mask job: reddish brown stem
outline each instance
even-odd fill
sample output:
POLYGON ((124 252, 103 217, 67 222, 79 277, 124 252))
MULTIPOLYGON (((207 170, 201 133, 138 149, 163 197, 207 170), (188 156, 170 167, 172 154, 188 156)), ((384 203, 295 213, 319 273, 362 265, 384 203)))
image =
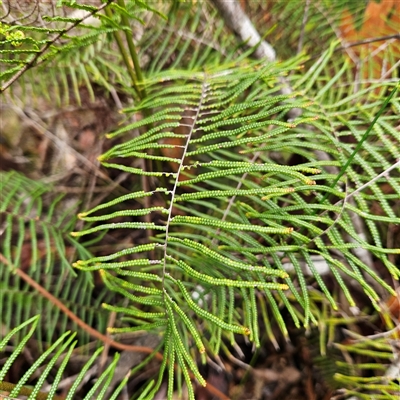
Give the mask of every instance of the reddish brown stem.
MULTIPOLYGON (((150 354, 155 350, 149 347, 128 345, 117 342, 105 335, 99 332, 87 324, 78 317, 59 300, 45 289, 28 275, 20 269, 14 268, 15 273, 36 290, 64 313, 74 322, 84 330, 92 337, 97 339, 110 346, 119 350, 138 352, 150 354)), ((2 254, 0 254, 0 260, 4 263, 10 265, 2 254)), ((156 353, 155 357, 162 361, 164 356, 160 353, 156 353)))

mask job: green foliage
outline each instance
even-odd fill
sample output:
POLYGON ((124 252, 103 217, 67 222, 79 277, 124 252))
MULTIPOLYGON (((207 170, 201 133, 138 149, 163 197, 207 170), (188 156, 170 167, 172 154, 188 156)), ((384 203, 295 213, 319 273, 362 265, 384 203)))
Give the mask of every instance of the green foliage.
MULTIPOLYGON (((361 399, 368 399, 372 398, 381 399, 389 399, 394 400, 398 395, 400 389, 399 380, 399 362, 398 349, 394 341, 389 335, 374 339, 367 339, 361 336, 353 334, 356 339, 350 345, 336 345, 339 349, 348 353, 350 357, 359 356, 367 356, 376 361, 371 363, 354 363, 345 365, 351 370, 346 374, 335 373, 335 379, 341 386, 347 388, 340 391, 345 395, 355 395, 361 399), (375 376, 363 377, 362 372, 366 370, 376 370, 375 376)), ((345 363, 341 361, 335 362, 339 367, 344 365, 345 363)))
MULTIPOLYGON (((55 337, 66 331, 68 324, 68 317, 33 290, 14 273, 11 266, 25 270, 48 291, 61 300, 72 310, 89 324, 98 323, 98 329, 104 329, 107 317, 107 312, 99 312, 98 307, 105 298, 110 298, 110 295, 104 292, 93 298, 94 294, 93 278, 90 273, 76 272, 71 266, 71 260, 78 256, 87 259, 91 256, 84 244, 79 243, 68 234, 75 227, 76 219, 74 215, 78 207, 76 200, 72 203, 62 194, 53 193, 50 185, 29 179, 14 172, 0 174, 0 213, 3 226, 1 246, 1 253, 9 263, 8 267, 3 264, 0 270, 0 307, 2 311, 2 322, 8 327, 16 326, 32 316, 39 313, 46 316, 46 324, 39 324, 35 332, 39 347, 42 348, 43 343, 53 341, 55 337)), ((88 339, 88 334, 80 330, 79 337, 85 343, 88 339)))
MULTIPOLYGON (((43 208, 42 198, 51 190, 12 173, 1 179, 4 196, 1 209, 6 223, 2 252, 10 265, 20 268, 24 243, 28 236, 32 254, 29 264, 30 273, 40 282, 44 270, 49 279, 41 284, 50 291, 54 277, 64 276, 68 285, 58 285, 54 295, 68 302, 71 298, 95 310, 101 302, 105 310, 117 312, 121 325, 110 330, 114 334, 141 330, 158 334, 162 339, 164 357, 157 380, 151 380, 139 398, 154 398, 164 379, 168 380, 168 398, 172 398, 174 382, 186 381, 190 399, 194 399, 192 377, 205 386, 197 363, 220 354, 223 341, 236 345, 237 335, 245 335, 256 347, 260 347, 260 313, 266 323, 269 339, 276 341, 266 317, 272 314, 284 337, 289 339, 285 308, 298 329, 326 323, 320 307, 339 311, 345 303, 355 311, 354 285, 364 293, 379 312, 386 294, 396 294, 368 260, 379 261, 396 281, 400 272, 390 256, 400 254, 400 248, 387 248, 385 235, 389 224, 400 224, 397 201, 400 195, 400 135, 395 126, 400 108, 396 82, 353 82, 350 66, 336 50, 339 43, 333 42, 316 63, 302 73, 305 55, 270 64, 248 60, 246 53, 238 54, 229 35, 221 35, 222 23, 205 4, 173 4, 167 22, 142 1, 109 1, 98 7, 67 2, 61 4, 99 17, 100 26, 86 25, 83 17, 52 16, 46 19, 52 28, 45 33, 35 26, 21 28, 22 36, 9 26, 1 25, 4 52, 17 66, 2 71, 3 90, 35 64, 60 68, 48 75, 60 92, 68 92, 71 86, 80 104, 79 87, 83 82, 94 96, 93 82, 131 97, 133 104, 123 110, 127 123, 107 135, 115 144, 99 158, 103 165, 142 178, 128 195, 120 196, 77 215, 87 225, 76 231, 74 218, 62 224, 72 210, 56 211, 62 197, 52 199, 50 208, 43 208), (137 245, 105 256, 92 256, 76 238, 104 235, 113 228, 139 232, 137 245), (90 272, 98 270, 112 299, 91 299, 90 272), (65 242, 78 251, 74 268, 80 271, 78 279, 65 255, 65 242), (143 36, 132 43, 132 20, 145 24, 143 36), (328 286, 319 265, 327 266, 335 281, 334 290, 328 286), (284 76, 296 92, 291 95, 279 94, 284 76), (294 108, 302 109, 302 116, 288 122, 287 113, 294 108), (210 27, 212 34, 205 40, 193 40, 193 36, 207 35, 210 27), (45 247, 45 257, 39 256, 39 241, 45 247), (87 294, 76 298, 69 288, 87 294), (76 26, 79 30, 75 37, 68 34, 76 26), (210 12, 206 26, 204 12, 210 12)), ((7 314, 3 322, 9 327, 18 325, 31 316, 22 312, 22 304, 38 294, 23 289, 19 296, 12 294, 22 285, 7 266, 1 269, 7 314)), ((35 369, 51 353, 55 354, 46 369, 47 374, 63 352, 70 354, 73 338, 67 333, 45 350, 35 369)), ((106 386, 117 363, 117 357, 85 397, 90 398, 106 386)), ((337 377, 352 393, 353 384, 362 391, 376 388, 362 378, 337 377)), ((392 381, 380 390, 389 394, 399 389, 392 381)), ((43 80, 33 74, 21 77, 32 83, 43 80)), ((17 353, 32 332, 18 339, 17 353)), ((317 24, 322 15, 315 14, 309 25, 317 24)), ((56 375, 55 388, 63 372, 62 367, 56 375)), ((59 332, 67 330, 65 316, 59 332)), ((70 99, 56 94, 58 102, 70 99)), ((43 380, 39 380, 34 390, 40 390, 43 380)), ((47 333, 48 342, 52 341, 53 332, 47 333)), ((56 323, 45 324, 50 331, 56 323)), ((20 389, 30 374, 21 380, 20 389)))
MULTIPOLYGON (((175 330, 170 321, 184 314, 193 319, 190 324, 181 319, 182 327, 201 324, 215 340, 197 346, 213 354, 217 353, 216 344, 229 332, 248 334, 256 343, 259 329, 254 304, 258 303, 255 288, 271 295, 274 315, 280 315, 279 303, 286 306, 298 327, 318 322, 310 305, 309 290, 299 260, 306 260, 322 291, 335 310, 339 307, 320 275, 310 255, 317 255, 327 263, 351 307, 357 306, 348 287, 349 281, 358 282, 378 310, 380 298, 376 284, 393 294, 393 289, 368 265, 354 255, 353 249, 362 248, 381 260, 396 280, 400 271, 387 258, 388 253, 399 254, 399 249, 385 249, 381 244, 378 225, 386 222, 399 223, 390 204, 391 199, 382 192, 379 181, 372 181, 376 173, 372 165, 378 161, 388 168, 399 155, 397 149, 392 161, 384 160, 377 125, 375 136, 371 134, 362 154, 358 152, 352 165, 346 169, 347 180, 335 185, 336 175, 328 172, 329 167, 339 167, 352 153, 352 147, 335 137, 335 130, 341 129, 341 135, 361 137, 359 126, 368 127, 369 122, 361 117, 346 119, 344 111, 346 102, 340 99, 325 107, 324 96, 331 84, 331 80, 316 90, 308 83, 317 81, 322 68, 298 81, 297 89, 302 93, 295 98, 274 95, 279 74, 297 65, 282 63, 276 66, 244 63, 222 74, 218 68, 192 74, 192 79, 181 79, 182 73, 168 71, 168 81, 163 72, 147 81, 147 92, 153 103, 145 100, 145 104, 162 104, 163 111, 120 129, 108 136, 127 135, 130 129, 146 126, 145 133, 117 145, 101 157, 103 164, 139 175, 163 177, 168 189, 158 188, 144 195, 156 198, 164 191, 169 200, 164 210, 147 209, 149 217, 158 212, 158 223, 132 222, 113 222, 113 218, 128 214, 123 211, 109 213, 101 212, 101 219, 110 221, 72 235, 80 236, 110 228, 149 229, 166 232, 155 237, 157 244, 154 249, 159 256, 150 260, 142 256, 135 262, 147 263, 154 273, 149 290, 149 280, 132 283, 110 274, 110 268, 118 275, 142 279, 133 261, 115 262, 116 254, 112 264, 99 262, 98 258, 76 264, 85 269, 101 268, 110 288, 141 304, 153 305, 154 310, 166 309, 167 324, 173 337, 175 330), (213 301, 199 305, 190 296, 198 284, 213 299, 229 298, 229 286, 234 288, 233 297, 241 298, 243 313, 235 304, 217 317, 212 308, 213 301), (151 149, 163 149, 176 126, 175 120, 188 115, 187 131, 182 140, 180 158, 154 155, 151 149), (171 170, 148 172, 105 160, 131 157, 164 161, 177 166, 171 170), (272 148, 288 154, 301 154, 306 162, 296 166, 284 166, 272 161, 264 151, 272 148), (306 107, 302 117, 289 123, 270 118, 279 112, 283 113, 294 107, 306 107), (358 215, 370 230, 373 242, 369 243, 354 225, 354 214, 358 215), (386 215, 373 215, 369 212, 371 201, 379 201, 386 215), (294 276, 287 276, 282 260, 285 256, 289 258, 296 272, 294 276), (322 161, 315 157, 313 149, 327 151, 331 160, 322 161), (372 194, 354 190, 367 181, 372 194), (304 310, 300 320, 288 298, 304 310), (130 295, 125 288, 130 288, 145 294, 139 297, 130 295), (173 300, 180 309, 177 313, 166 305, 173 300), (374 279, 375 284, 365 278, 365 273, 374 279), (190 88, 192 93, 191 101, 186 93, 190 88), (158 115, 167 115, 161 122, 158 115), (348 201, 353 195, 355 203, 348 201), (184 215, 174 215, 179 210, 184 215)), ((399 193, 399 175, 395 174, 384 179, 399 193)), ((396 132, 389 130, 386 134, 387 141, 394 143, 398 140, 396 132)), ((143 323, 143 330, 154 325, 158 320, 153 318, 143 323)), ((99 208, 80 215, 80 219, 92 221, 94 217, 87 217, 99 208)), ((128 113, 146 109, 142 102, 134 109, 128 113)), ((111 209, 123 199, 117 199, 107 204, 111 209)), ((321 64, 327 65, 333 46, 321 64)), ((284 323, 279 319, 283 333, 287 332, 284 323)), ((375 111, 379 111, 380 103, 375 103, 375 111)), ((386 118, 392 119, 390 111, 386 118)))
MULTIPOLYGON (((3 381, 14 361, 23 350, 26 343, 32 336, 35 330, 38 326, 39 316, 35 316, 12 330, 6 335, 0 343, 0 352, 2 352, 7 344, 12 343, 15 347, 12 353, 8 357, 7 361, 0 370, 0 390, 6 390, 10 392, 10 399, 20 395, 28 396, 28 399, 53 399, 56 391, 76 345, 75 334, 67 332, 60 336, 58 340, 48 347, 23 375, 17 385, 8 384, 3 381), (24 387, 25 384, 38 369, 43 368, 35 386, 31 388, 24 387), (50 382, 52 382, 47 393, 40 392, 45 381, 50 382), (21 339, 20 335, 25 328, 30 326, 30 330, 21 339), (56 375, 50 374, 56 369, 56 375)), ((96 382, 84 398, 86 400, 92 399, 96 392, 96 399, 103 399, 105 391, 118 363, 119 355, 116 353, 114 359, 106 369, 101 373, 96 382)), ((102 351, 102 347, 95 351, 93 355, 84 365, 81 371, 77 376, 69 390, 66 398, 70 400, 77 397, 74 397, 78 387, 84 383, 85 375, 102 351)), ((113 392, 113 399, 117 396, 122 389, 122 384, 113 392)), ((126 379, 122 382, 126 383, 126 379)))

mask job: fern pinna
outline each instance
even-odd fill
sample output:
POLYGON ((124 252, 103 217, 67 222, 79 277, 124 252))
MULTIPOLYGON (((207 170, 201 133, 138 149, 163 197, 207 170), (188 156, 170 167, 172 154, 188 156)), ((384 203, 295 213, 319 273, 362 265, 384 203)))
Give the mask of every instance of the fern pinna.
MULTIPOLYGON (((103 306, 122 314, 126 327, 111 329, 113 333, 142 330, 160 332, 164 342, 164 361, 158 382, 148 390, 156 394, 166 367, 172 383, 175 361, 188 382, 189 391, 193 397, 189 369, 201 384, 205 384, 195 362, 194 347, 205 362, 205 354, 217 356, 223 339, 235 344, 235 334, 246 335, 259 347, 259 302, 267 302, 284 335, 288 335, 281 308, 286 307, 298 327, 319 322, 310 304, 312 293, 307 285, 307 274, 301 264, 306 262, 321 291, 334 309, 338 308, 337 295, 328 289, 316 265, 316 259, 328 265, 342 292, 351 307, 357 307, 348 287, 349 282, 358 282, 375 307, 379 309, 380 289, 393 293, 393 289, 368 265, 358 258, 354 250, 364 249, 383 262, 394 277, 398 278, 398 270, 389 260, 386 254, 400 251, 383 248, 375 234, 378 222, 399 221, 387 207, 388 216, 373 215, 367 211, 367 201, 377 198, 384 204, 388 201, 376 181, 371 184, 372 194, 357 193, 350 197, 352 184, 360 184, 360 174, 353 169, 333 188, 336 172, 351 149, 334 134, 334 125, 341 123, 353 133, 359 121, 342 121, 339 102, 328 111, 319 103, 330 82, 320 89, 317 101, 311 102, 306 92, 285 96, 276 94, 279 76, 298 67, 298 60, 274 65, 244 62, 239 65, 196 72, 172 71, 162 72, 145 80, 147 97, 135 107, 124 110, 129 115, 135 115, 137 120, 111 133, 109 137, 121 137, 122 141, 100 157, 102 165, 132 173, 147 180, 150 191, 137 190, 78 215, 90 224, 88 228, 71 234, 78 237, 106 230, 122 228, 149 231, 134 247, 109 255, 76 262, 74 267, 88 271, 99 270, 107 287, 130 300, 129 307, 103 306), (376 241, 372 244, 353 227, 354 213, 364 220, 376 241), (283 162, 286 154, 300 154, 305 162, 290 167, 273 158, 273 150, 280 150, 283 162), (304 109, 302 117, 286 123, 284 116, 293 106, 304 109), (123 209, 124 201, 137 200, 137 209, 123 209), (328 155, 324 161, 315 157, 315 149, 328 155), (288 262, 296 272, 294 276, 287 272, 288 262), (343 231, 351 241, 344 240, 343 231), (120 162, 125 158, 136 161, 120 162)), ((370 169, 368 161, 359 156, 356 160, 362 169, 370 169)), ((309 81, 317 78, 315 71, 304 82, 310 91, 309 81)), ((391 180, 393 188, 398 191, 398 177, 391 180)))

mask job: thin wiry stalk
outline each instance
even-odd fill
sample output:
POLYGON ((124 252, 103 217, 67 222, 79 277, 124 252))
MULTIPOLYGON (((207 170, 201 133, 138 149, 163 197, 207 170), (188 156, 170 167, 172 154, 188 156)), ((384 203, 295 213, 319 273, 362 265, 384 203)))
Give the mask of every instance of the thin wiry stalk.
POLYGON ((174 204, 175 195, 178 187, 179 177, 184 165, 183 163, 185 159, 193 132, 197 121, 200 114, 201 108, 206 97, 206 92, 208 88, 206 81, 207 76, 208 75, 204 74, 202 89, 196 113, 193 119, 193 123, 188 134, 186 138, 186 142, 183 148, 183 152, 181 158, 181 162, 179 165, 174 184, 173 189, 169 193, 171 197, 170 201, 170 205, 168 211, 167 223, 165 236, 164 253, 163 262, 162 281, 163 295, 164 297, 166 292, 165 287, 166 264, 167 262, 167 253, 169 234, 170 225, 172 218, 172 212, 174 204))
MULTIPOLYGON (((393 97, 397 90, 400 86, 400 84, 398 83, 387 98, 376 115, 368 128, 352 153, 345 164, 342 168, 337 176, 333 182, 329 187, 334 188, 339 181, 342 176, 346 173, 346 171, 352 162, 355 156, 360 150, 363 144, 368 137, 377 121, 385 110, 390 101, 393 97)), ((328 191, 322 200, 321 203, 329 196, 328 191)))

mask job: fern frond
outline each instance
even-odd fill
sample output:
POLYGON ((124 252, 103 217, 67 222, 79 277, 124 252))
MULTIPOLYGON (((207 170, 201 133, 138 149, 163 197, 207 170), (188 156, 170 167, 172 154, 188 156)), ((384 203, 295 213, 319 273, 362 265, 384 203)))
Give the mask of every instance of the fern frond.
MULTIPOLYGON (((10 391, 9 395, 12 399, 21 395, 30 396, 27 398, 36 399, 59 398, 55 394, 58 388, 58 386, 71 358, 73 349, 76 345, 75 335, 67 332, 62 335, 41 354, 24 374, 16 385, 3 381, 7 373, 13 365, 18 355, 23 349, 28 341, 32 336, 39 323, 39 315, 29 319, 10 331, 0 342, 0 350, 5 358, 5 362, 0 371, 0 390, 10 391), (7 345, 14 348, 11 354, 6 354, 4 347, 7 345), (39 378, 33 377, 33 373, 43 367, 39 378), (51 385, 45 393, 43 390, 43 386, 46 381, 51 385), (31 378, 36 379, 31 383, 29 389, 26 385, 31 378), (23 330, 30 325, 30 330, 26 334, 23 330), (57 373, 53 376, 54 369, 57 369, 57 373), (22 332, 23 336, 21 340, 20 337, 22 332)), ((100 376, 89 392, 84 398, 88 400, 92 399, 94 394, 98 392, 97 398, 102 399, 117 366, 118 362, 118 354, 106 369, 100 376)), ((85 379, 85 374, 101 354, 102 348, 98 348, 85 364, 69 390, 66 398, 71 400, 76 397, 78 388, 85 379)), ((115 398, 122 389, 121 385, 111 394, 115 398)))
MULTIPOLYGON (((75 265, 86 270, 101 268, 107 286, 135 302, 153 308, 157 314, 164 308, 181 371, 188 379, 187 366, 196 374, 197 369, 188 361, 186 353, 193 340, 200 352, 219 349, 222 334, 229 336, 230 332, 246 334, 257 344, 258 336, 257 296, 264 294, 283 332, 287 332, 279 307, 286 306, 296 325, 318 324, 317 315, 312 304, 302 263, 307 263, 323 294, 335 310, 338 306, 311 257, 318 255, 326 262, 350 306, 357 306, 347 285, 350 280, 357 282, 378 310, 380 298, 378 287, 393 294, 393 289, 368 265, 354 255, 352 251, 361 248, 379 258, 396 278, 400 275, 387 258, 387 254, 398 253, 399 249, 385 249, 380 242, 376 223, 383 224, 397 220, 377 182, 369 185, 387 215, 372 215, 362 192, 355 194, 356 203, 348 201, 350 186, 358 187, 376 172, 366 155, 356 155, 354 161, 367 175, 354 164, 347 171, 347 187, 343 188, 343 179, 333 185, 336 175, 326 172, 344 164, 345 154, 351 152, 351 146, 341 142, 334 132, 340 122, 341 99, 335 107, 325 108, 324 97, 344 76, 343 69, 338 72, 334 83, 327 82, 314 93, 310 81, 316 82, 332 56, 335 47, 331 46, 319 68, 315 69, 299 84, 297 96, 279 96, 278 100, 269 89, 288 68, 298 68, 294 62, 266 66, 255 63, 245 63, 222 71, 219 67, 190 75, 169 71, 167 80, 163 72, 145 80, 150 101, 145 100, 127 113, 143 111, 152 104, 155 108, 153 115, 119 129, 107 136, 123 135, 131 129, 146 129, 142 135, 117 145, 100 158, 103 165, 146 176, 165 178, 167 189, 156 186, 152 192, 132 194, 156 200, 162 192, 169 198, 166 207, 145 209, 147 218, 157 214, 157 223, 141 221, 128 222, 130 217, 140 218, 137 211, 113 211, 114 206, 122 204, 123 198, 82 214, 81 220, 107 220, 111 222, 72 233, 77 236, 112 228, 130 228, 162 230, 153 243, 146 244, 156 256, 146 262, 145 246, 130 250, 132 261, 105 263, 98 259, 75 265), (258 145, 265 142, 291 154, 299 154, 307 159, 303 164, 291 166, 271 161, 267 149, 258 145), (164 170, 148 171, 108 162, 119 157, 131 157, 163 161, 164 170), (353 226, 352 213, 356 213, 370 228, 373 244, 353 226), (201 344, 194 334, 198 319, 203 321, 203 328, 213 339, 210 345, 201 344), (281 119, 294 105, 304 107, 303 117, 289 123, 281 119), (210 298, 202 300, 192 296, 199 284, 210 298), (192 339, 176 342, 177 329, 187 331, 192 339), (285 256, 295 271, 295 279, 286 272, 285 256), (217 305, 229 292, 231 301, 218 310, 217 305), (330 159, 322 161, 314 153, 327 150, 330 159), (291 296, 304 313, 299 321, 298 312, 291 304, 291 296), (169 139, 175 139, 174 156, 164 156, 171 149, 169 139), (151 269, 154 278, 148 279, 138 269, 151 269), (236 309, 235 292, 242 300, 242 311, 236 309), (113 276, 105 270, 130 278, 129 282, 113 276), (116 215, 127 217, 124 221, 112 222, 116 215), (85 216, 100 211, 102 215, 94 218, 85 216), (339 259, 332 255, 332 249, 342 255, 339 259), (330 201, 334 194, 340 201, 330 201), (342 235, 348 235, 349 244, 342 235)), ((148 314, 142 327, 168 329, 152 315, 148 314)), ((377 157, 377 166, 382 160, 378 146, 368 139, 368 157, 377 157)), ((400 180, 396 173, 387 178, 396 191, 400 180)), ((361 119, 350 122, 354 127, 362 124, 361 119)), ((359 139, 353 127, 348 133, 359 139)), ((116 261, 121 252, 108 257, 116 261)))
MULTIPOLYGON (((39 312, 46 318, 46 322, 35 330, 40 340, 39 346, 43 345, 41 341, 52 341, 58 329, 65 331, 69 320, 52 305, 42 299, 39 293, 30 290, 11 269, 10 265, 24 270, 45 288, 64 302, 75 312, 87 321, 97 319, 102 327, 106 323, 107 313, 98 313, 97 305, 92 302, 91 294, 94 290, 93 277, 85 272, 76 273, 68 259, 74 252, 84 259, 90 258, 90 252, 68 235, 76 222, 76 218, 69 217, 75 214, 78 203, 65 208, 66 201, 63 196, 52 194, 50 186, 24 177, 14 172, 0 174, 0 192, 1 202, 0 211, 3 227, 3 237, 0 250, 8 264, 0 263, 0 304, 2 311, 2 323, 9 327, 18 324, 39 312)), ((81 331, 78 338, 87 340, 87 334, 81 331)), ((102 294, 97 300, 101 305, 102 294)))

